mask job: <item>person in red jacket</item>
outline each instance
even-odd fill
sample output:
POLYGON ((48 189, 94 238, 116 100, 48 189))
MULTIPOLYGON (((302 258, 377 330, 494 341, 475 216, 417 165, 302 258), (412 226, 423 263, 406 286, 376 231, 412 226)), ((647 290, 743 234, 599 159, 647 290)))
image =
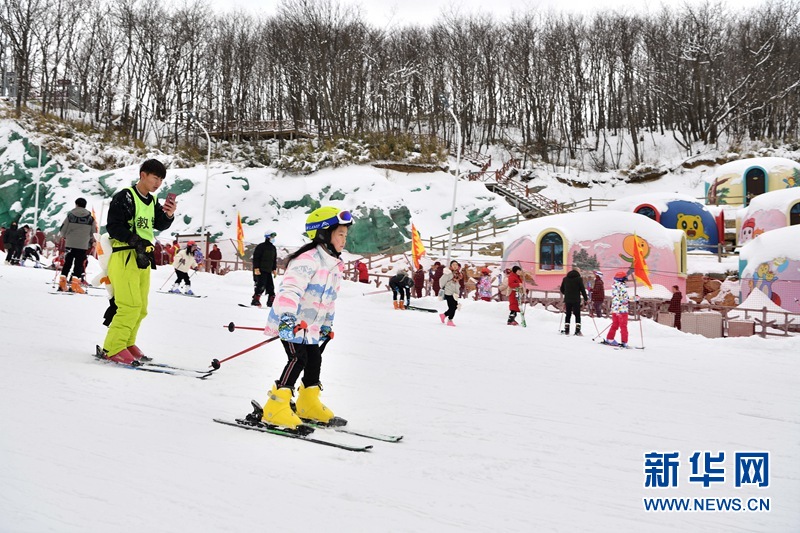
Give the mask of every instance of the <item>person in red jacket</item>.
POLYGON ((681 293, 678 285, 673 285, 672 289, 673 295, 669 303, 668 312, 673 313, 675 317, 674 322, 674 327, 680 331, 681 329, 681 313, 682 309, 681 305, 682 301, 682 293, 681 293))
POLYGON ((592 307, 590 311, 593 309, 594 315, 598 317, 602 317, 602 309, 605 298, 604 282, 602 278, 603 274, 601 271, 594 271, 595 277, 591 290, 591 297, 592 307))
POLYGON ((222 255, 220 249, 219 251, 218 245, 214 244, 212 249, 209 253, 208 257, 209 261, 210 271, 213 274, 217 274, 219 269, 220 263, 222 259, 222 255))
POLYGON ((369 283, 369 273, 366 264, 360 261, 357 261, 356 266, 358 273, 358 281, 361 283, 369 283))
POLYGON ((523 270, 518 266, 514 266, 511 271, 507 276, 508 287, 510 292, 509 295, 509 314, 507 324, 513 326, 520 325, 515 321, 516 315, 520 312, 519 303, 519 295, 522 290, 522 280, 519 273, 523 270))
POLYGON ((422 298, 422 292, 424 287, 425 281, 425 271, 421 267, 413 274, 413 279, 415 294, 415 298, 422 298))

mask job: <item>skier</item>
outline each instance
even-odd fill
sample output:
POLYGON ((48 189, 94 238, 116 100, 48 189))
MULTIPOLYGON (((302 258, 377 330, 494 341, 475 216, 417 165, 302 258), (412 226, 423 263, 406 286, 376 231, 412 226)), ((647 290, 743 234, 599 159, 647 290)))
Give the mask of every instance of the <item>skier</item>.
POLYGON ((398 270, 397 274, 391 277, 389 281, 389 286, 393 293, 393 301, 394 309, 398 309, 402 310, 406 307, 410 305, 410 287, 413 286, 413 280, 407 276, 407 271, 402 268, 398 270))
POLYGON ((77 198, 75 202, 75 208, 68 213, 60 229, 60 237, 64 238, 65 253, 63 266, 60 275, 58 291, 70 291, 78 293, 86 293, 81 284, 84 274, 84 265, 87 255, 87 250, 91 247, 92 235, 95 225, 95 221, 90 211, 86 209, 87 201, 83 198, 77 198), (72 269, 72 279, 68 288, 68 277, 72 269))
POLYGON ((24 266, 25 260, 30 259, 34 260, 35 264, 35 268, 41 268, 40 259, 41 247, 37 242, 32 242, 25 246, 24 249, 23 256, 20 262, 20 266, 24 266))
POLYGON ((260 297, 266 291, 268 298, 266 303, 267 307, 272 307, 275 297, 275 292, 273 279, 277 274, 277 251, 272 241, 276 236, 276 232, 267 231, 264 236, 265 240, 256 247, 253 253, 252 259, 254 288, 254 294, 252 298, 251 305, 261 307, 260 297))
POLYGON ((628 335, 628 331, 627 327, 629 306, 629 295, 626 285, 627 277, 624 271, 618 271, 615 275, 612 290, 612 301, 611 305, 612 317, 612 323, 606 338, 603 342, 608 345, 627 347, 628 335), (619 344, 614 338, 618 328, 621 332, 621 341, 619 344))
POLYGON ((509 292, 508 296, 509 306, 509 316, 506 325, 515 326, 520 325, 515 321, 516 314, 520 312, 519 303, 519 297, 522 290, 522 280, 519 273, 523 270, 518 266, 514 266, 511 270, 507 272, 507 285, 509 292))
POLYGON ((151 269, 156 269, 153 254, 154 230, 166 230, 171 226, 176 206, 175 201, 168 201, 162 206, 152 194, 161 186, 166 175, 166 169, 160 161, 152 159, 144 161, 139 170, 139 180, 134 186, 123 189, 115 194, 111 201, 106 225, 112 246, 112 253, 109 260, 107 273, 115 295, 105 315, 109 329, 102 348, 102 355, 118 363, 130 364, 145 357, 135 343, 140 325, 147 312, 151 269))
POLYGON ((582 336, 581 329, 581 319, 580 312, 582 295, 584 303, 588 303, 588 295, 583 280, 576 266, 563 279, 560 288, 560 292, 564 295, 565 311, 566 314, 564 334, 569 335, 571 316, 574 315, 576 324, 575 336, 582 336))
POLYGON ((442 323, 447 319, 447 326, 455 327, 453 320, 458 307, 457 298, 460 291, 460 281, 462 276, 460 268, 461 266, 457 260, 451 260, 448 271, 444 272, 439 281, 441 284, 441 291, 443 298, 447 301, 448 309, 445 313, 441 313, 439 316, 442 323))
POLYGON ((290 255, 282 283, 268 318, 265 334, 279 336, 288 357, 288 361, 279 379, 274 382, 262 414, 262 420, 266 423, 295 430, 304 419, 324 423, 330 422, 334 413, 320 401, 320 372, 324 345, 334 337, 333 326, 336 299, 341 281, 344 276, 344 264, 340 257, 345 245, 349 226, 353 224, 352 213, 330 206, 315 209, 307 218, 304 232, 312 241, 290 255), (295 383, 302 371, 303 375, 294 412, 290 404, 295 383))
POLYGON ((191 288, 191 280, 188 274, 190 270, 196 271, 198 267, 195 257, 195 251, 197 247, 195 241, 188 241, 185 248, 176 253, 174 258, 173 265, 177 278, 169 292, 181 294, 180 285, 182 281, 186 286, 186 294, 190 296, 194 294, 191 288))

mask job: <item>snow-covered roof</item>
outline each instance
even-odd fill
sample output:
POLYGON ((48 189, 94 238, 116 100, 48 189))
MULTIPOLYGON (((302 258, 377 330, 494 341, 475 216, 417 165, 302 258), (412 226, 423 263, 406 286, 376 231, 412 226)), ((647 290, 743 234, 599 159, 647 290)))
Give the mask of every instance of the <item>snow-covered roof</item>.
POLYGON ((775 190, 756 196, 750 202, 746 212, 753 213, 760 210, 771 210, 776 209, 781 211, 785 211, 800 200, 800 187, 791 187, 791 188, 775 190))
POLYGON ((691 202, 703 205, 703 203, 696 198, 682 193, 660 192, 654 192, 629 196, 616 200, 608 204, 607 208, 613 210, 626 211, 630 211, 643 204, 648 204, 653 206, 661 213, 668 211, 668 202, 679 201, 691 202))
POLYGON ((734 161, 721 165, 713 172, 705 175, 705 181, 712 184, 716 178, 731 175, 736 175, 739 177, 731 179, 728 183, 740 183, 745 172, 752 167, 761 167, 768 173, 779 168, 791 168, 800 169, 800 164, 790 159, 778 157, 762 157, 758 158, 751 158, 734 161))
POLYGON ((777 229, 765 232, 743 246, 740 251, 739 259, 748 262, 748 267, 743 273, 755 267, 759 263, 768 262, 778 257, 784 257, 788 259, 800 260, 800 247, 798 243, 800 239, 800 226, 795 225, 777 229))
POLYGON ((523 222, 509 231, 503 240, 507 246, 519 238, 525 236, 536 238, 542 230, 554 228, 560 231, 566 239, 572 242, 583 240, 596 240, 606 236, 621 233, 635 233, 646 240, 651 246, 672 248, 675 243, 679 243, 684 237, 684 232, 674 229, 667 229, 660 224, 645 216, 631 212, 603 210, 599 211, 570 213, 547 216, 523 222))

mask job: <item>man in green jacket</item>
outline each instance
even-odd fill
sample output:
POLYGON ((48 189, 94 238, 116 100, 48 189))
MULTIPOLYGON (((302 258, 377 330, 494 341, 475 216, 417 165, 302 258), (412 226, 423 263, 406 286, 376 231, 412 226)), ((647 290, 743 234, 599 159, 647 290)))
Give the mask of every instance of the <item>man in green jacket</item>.
POLYGON ((153 195, 161 186, 166 175, 166 169, 160 161, 151 158, 142 164, 139 171, 139 180, 135 186, 123 189, 115 194, 110 204, 106 226, 112 245, 112 252, 108 265, 108 274, 114 297, 106 314, 106 322, 112 316, 102 350, 104 356, 117 363, 130 364, 138 360, 147 359, 135 343, 140 325, 147 313, 151 269, 155 269, 154 246, 154 230, 164 231, 171 226, 177 202, 168 201, 162 206, 153 195))

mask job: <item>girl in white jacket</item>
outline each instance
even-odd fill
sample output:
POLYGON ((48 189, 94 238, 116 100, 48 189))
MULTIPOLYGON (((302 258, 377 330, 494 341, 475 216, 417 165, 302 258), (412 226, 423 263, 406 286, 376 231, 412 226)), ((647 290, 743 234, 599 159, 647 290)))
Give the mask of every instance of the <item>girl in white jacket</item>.
POLYGON ((326 343, 334 337, 333 326, 336 300, 344 268, 340 255, 344 248, 349 227, 353 222, 351 214, 334 207, 322 207, 310 213, 306 225, 306 235, 313 240, 290 256, 282 282, 270 311, 264 334, 279 336, 288 360, 279 378, 273 384, 262 413, 262 421, 268 424, 294 430, 305 420, 326 424, 334 418, 333 412, 320 401, 320 374, 323 350, 326 343), (290 405, 295 383, 303 373, 294 412, 290 405))
POLYGON ((173 262, 173 266, 177 275, 177 279, 170 292, 175 293, 180 293, 180 285, 182 281, 187 287, 186 294, 190 296, 194 294, 191 288, 191 281, 188 272, 191 270, 196 270, 198 265, 195 259, 194 253, 196 248, 196 243, 193 241, 189 241, 184 249, 179 250, 175 255, 173 262))

